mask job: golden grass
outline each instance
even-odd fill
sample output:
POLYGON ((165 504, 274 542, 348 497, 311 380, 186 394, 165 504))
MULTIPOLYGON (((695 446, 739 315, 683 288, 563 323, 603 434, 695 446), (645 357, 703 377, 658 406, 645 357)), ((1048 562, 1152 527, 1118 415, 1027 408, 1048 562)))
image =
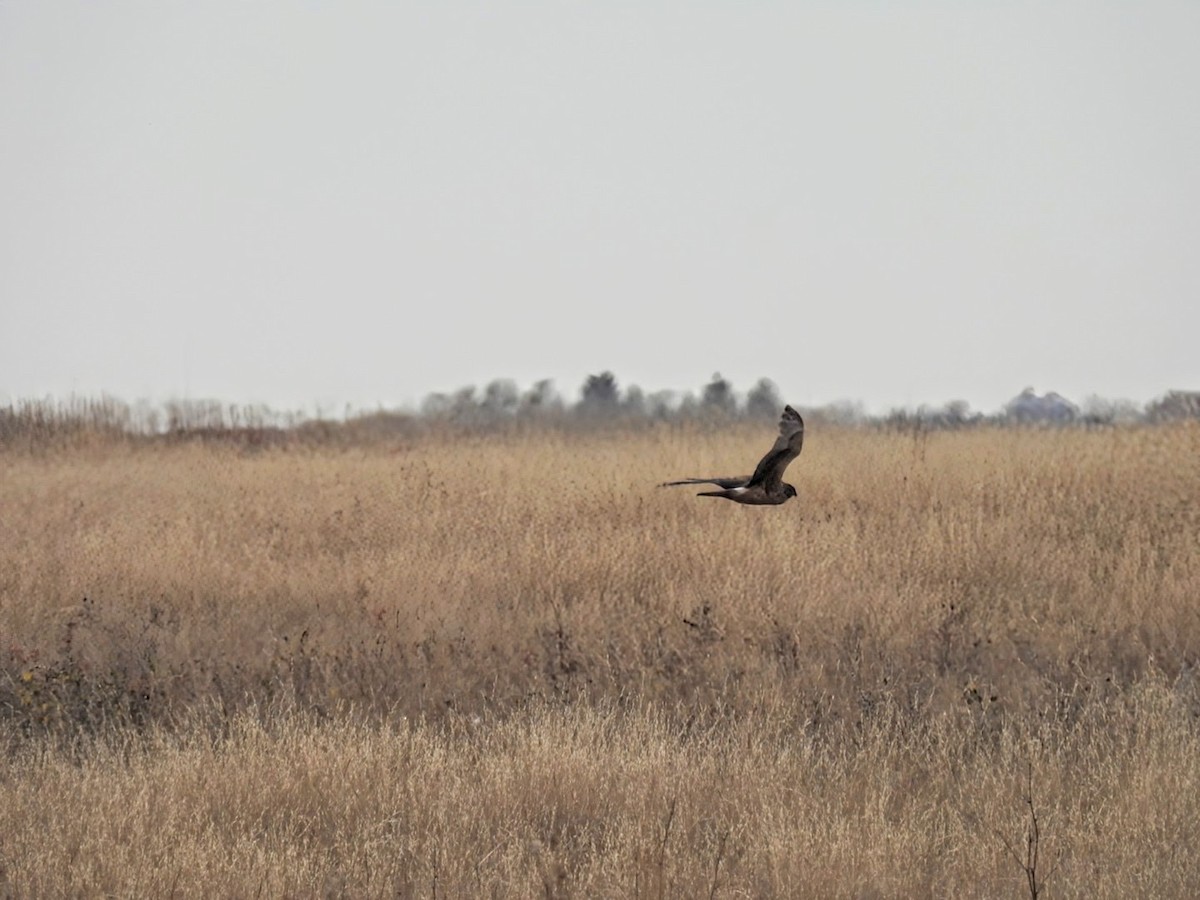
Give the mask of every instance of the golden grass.
POLYGON ((620 434, 427 435, 403 444, 248 452, 214 446, 119 444, 0 454, 0 725, 9 753, 0 766, 0 888, 17 894, 543 896, 990 896, 1029 893, 1005 842, 1024 853, 1028 766, 1043 839, 1040 874, 1052 896, 1196 895, 1200 821, 1192 807, 1200 777, 1200 695, 1191 671, 1200 656, 1200 432, 1195 426, 1093 431, 979 431, 917 435, 812 428, 804 454, 788 473, 801 497, 782 507, 756 510, 652 485, 671 476, 749 472, 768 437, 761 428, 668 427, 620 434))
POLYGON ((395 721, 385 727, 313 722, 294 716, 266 726, 239 716, 221 741, 156 736, 136 747, 100 748, 79 764, 51 754, 26 753, 6 763, 4 850, 10 883, 29 895, 218 896, 570 896, 595 897, 818 896, 1020 896, 1022 875, 1004 848, 1004 840, 1021 847, 1027 829, 1025 767, 1031 765, 1052 897, 1195 896, 1200 880, 1193 854, 1200 832, 1193 801, 1200 786, 1200 741, 1168 690, 1149 686, 1070 731, 1047 725, 1024 737, 1015 728, 984 742, 960 721, 941 716, 916 729, 891 712, 876 715, 851 742, 835 747, 773 715, 687 728, 650 710, 538 706, 504 722, 457 721, 436 727, 395 721))

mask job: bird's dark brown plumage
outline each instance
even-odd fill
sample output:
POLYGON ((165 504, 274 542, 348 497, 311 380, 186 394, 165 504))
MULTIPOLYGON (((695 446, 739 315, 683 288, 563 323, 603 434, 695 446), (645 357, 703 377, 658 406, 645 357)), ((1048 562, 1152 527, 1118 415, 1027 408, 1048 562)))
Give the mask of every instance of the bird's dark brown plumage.
POLYGON ((797 495, 794 486, 783 482, 782 475, 789 464, 801 453, 804 434, 804 424, 800 415, 789 405, 785 407, 779 423, 780 434, 771 450, 761 459, 753 475, 746 477, 691 478, 665 483, 659 486, 671 486, 691 484, 714 484, 723 490, 701 492, 697 496, 720 497, 744 504, 761 505, 778 505, 797 495))

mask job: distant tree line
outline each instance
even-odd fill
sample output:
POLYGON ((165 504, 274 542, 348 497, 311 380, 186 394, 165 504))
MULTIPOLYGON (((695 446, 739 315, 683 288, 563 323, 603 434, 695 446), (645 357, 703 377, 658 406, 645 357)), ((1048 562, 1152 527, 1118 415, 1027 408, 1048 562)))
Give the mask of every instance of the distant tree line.
MULTIPOLYGON (((523 394, 511 380, 494 381, 481 391, 469 386, 451 394, 431 394, 422 404, 420 414, 425 417, 475 423, 527 416, 553 416, 570 420, 608 419, 619 418, 654 421, 706 418, 774 419, 785 404, 775 383, 763 377, 743 395, 718 372, 696 392, 660 391, 647 394, 635 384, 622 389, 611 370, 586 376, 574 404, 562 398, 550 380, 539 381, 523 394)), ((1172 391, 1144 406, 1125 400, 1112 400, 1091 396, 1081 406, 1052 391, 1040 396, 1031 388, 1024 389, 1000 410, 989 414, 972 410, 966 400, 952 400, 942 405, 893 410, 882 415, 869 416, 860 403, 844 401, 800 409, 815 420, 836 424, 908 428, 950 429, 988 425, 1107 425, 1200 418, 1200 392, 1172 391)))
POLYGON ((718 373, 696 393, 662 390, 648 394, 635 384, 623 389, 611 370, 585 377, 576 402, 570 403, 556 390, 551 380, 540 380, 523 393, 512 380, 494 380, 484 388, 466 387, 449 394, 435 393, 425 398, 420 409, 420 416, 436 419, 483 421, 517 417, 553 417, 582 420, 611 419, 663 420, 698 417, 770 417, 778 415, 783 405, 778 389, 768 378, 760 379, 743 398, 735 391, 732 384, 718 373))
MULTIPOLYGON (((587 376, 573 402, 564 398, 547 378, 522 391, 512 379, 496 379, 480 390, 473 387, 428 395, 416 410, 345 411, 340 417, 275 412, 264 406, 237 406, 205 400, 172 401, 161 406, 141 402, 131 405, 111 397, 24 401, 0 408, 0 447, 26 443, 36 446, 87 439, 226 440, 266 445, 302 440, 347 442, 423 431, 433 427, 477 429, 517 428, 529 426, 575 428, 648 425, 693 420, 775 420, 785 403, 775 383, 762 377, 744 395, 718 373, 696 391, 644 391, 635 384, 623 388, 610 370, 587 376)), ((818 406, 796 405, 811 423, 902 430, 943 430, 985 426, 1092 427, 1200 419, 1200 391, 1171 391, 1144 406, 1092 396, 1079 406, 1053 391, 1040 395, 1027 387, 995 414, 973 411, 965 400, 952 400, 942 405, 894 410, 882 415, 868 415, 861 404, 846 401, 818 406)))

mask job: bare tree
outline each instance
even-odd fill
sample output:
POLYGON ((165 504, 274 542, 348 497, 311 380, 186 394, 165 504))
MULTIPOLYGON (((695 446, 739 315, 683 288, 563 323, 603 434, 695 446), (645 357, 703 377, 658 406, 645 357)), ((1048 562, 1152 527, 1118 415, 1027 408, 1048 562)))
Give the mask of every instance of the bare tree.
POLYGON ((783 403, 777 387, 770 379, 762 377, 748 393, 746 403, 746 415, 756 418, 774 419, 778 415, 783 403))
POLYGON ((453 399, 445 393, 435 392, 426 396, 421 405, 421 415, 434 418, 449 416, 453 409, 453 399))
POLYGON ((509 379, 498 379, 493 381, 486 386, 481 404, 482 409, 491 416, 514 414, 519 404, 520 396, 516 383, 509 379))
POLYGON ((1152 421, 1165 421, 1189 418, 1200 418, 1200 391, 1170 390, 1167 394, 1147 405, 1146 410, 1146 416, 1152 421))
POLYGON ((648 414, 652 417, 661 420, 669 419, 675 414, 676 398, 675 392, 668 390, 660 390, 649 395, 646 400, 648 414))
POLYGON ((632 385, 626 389, 622 403, 623 410, 629 415, 640 418, 645 418, 647 414, 647 403, 645 395, 641 388, 636 385, 632 385))
POLYGON ((521 404, 522 410, 534 413, 542 413, 562 410, 562 400, 555 389, 552 379, 542 379, 534 384, 521 398, 521 404))
POLYGON ((736 400, 731 383, 718 373, 714 373, 709 383, 703 387, 701 403, 706 411, 715 412, 725 415, 733 415, 736 411, 736 400))
POLYGON ((588 375, 582 388, 582 398, 579 405, 580 410, 587 413, 611 414, 618 409, 619 401, 619 391, 616 378, 611 371, 605 371, 597 375, 588 375))

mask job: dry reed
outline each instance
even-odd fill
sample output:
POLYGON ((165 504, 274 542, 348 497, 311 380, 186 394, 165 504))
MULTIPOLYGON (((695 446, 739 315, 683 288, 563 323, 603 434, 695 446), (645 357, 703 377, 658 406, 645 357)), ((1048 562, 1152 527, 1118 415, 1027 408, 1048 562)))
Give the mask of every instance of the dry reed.
POLYGON ((0 894, 230 895, 755 896, 992 896, 1026 891, 1025 875, 1005 847, 1025 841, 1029 766, 1046 843, 1041 874, 1054 896, 1195 895, 1200 825, 1190 806, 1200 772, 1194 666, 1200 654, 1200 429, 1190 426, 1079 431, 997 430, 907 435, 817 429, 789 475, 801 497, 784 507, 754 510, 652 486, 670 476, 748 471, 764 446, 761 427, 708 432, 686 424, 616 434, 425 435, 358 448, 243 448, 122 442, 0 454, 0 728, 9 752, 0 773, 0 894))

